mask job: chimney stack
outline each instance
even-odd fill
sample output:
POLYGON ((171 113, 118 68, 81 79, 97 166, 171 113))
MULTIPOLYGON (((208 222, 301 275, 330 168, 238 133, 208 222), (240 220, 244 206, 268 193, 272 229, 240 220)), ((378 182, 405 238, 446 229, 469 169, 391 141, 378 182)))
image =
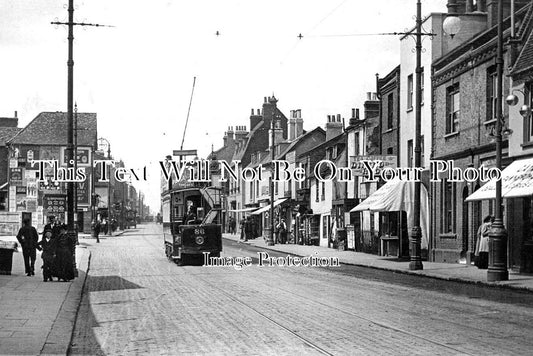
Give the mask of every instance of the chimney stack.
POLYGON ((339 135, 343 132, 343 128, 340 114, 336 115, 328 115, 327 117, 326 130, 326 141, 327 141, 339 135))

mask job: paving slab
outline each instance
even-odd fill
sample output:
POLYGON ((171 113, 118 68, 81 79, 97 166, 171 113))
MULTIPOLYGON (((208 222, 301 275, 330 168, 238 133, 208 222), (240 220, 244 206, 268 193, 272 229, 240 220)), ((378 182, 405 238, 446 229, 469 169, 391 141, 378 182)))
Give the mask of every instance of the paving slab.
MULTIPOLYGON (((81 243, 76 249, 76 261, 79 273, 79 277, 70 282, 42 282, 42 260, 38 251, 35 268, 36 275, 29 277, 25 275, 23 258, 20 250, 14 253, 11 275, 0 275, 0 318, 2 322, 0 326, 0 355, 49 355, 66 354, 69 347, 73 328, 90 260, 90 251, 81 243)), ((3 241, 7 238, 3 236, 3 241)))

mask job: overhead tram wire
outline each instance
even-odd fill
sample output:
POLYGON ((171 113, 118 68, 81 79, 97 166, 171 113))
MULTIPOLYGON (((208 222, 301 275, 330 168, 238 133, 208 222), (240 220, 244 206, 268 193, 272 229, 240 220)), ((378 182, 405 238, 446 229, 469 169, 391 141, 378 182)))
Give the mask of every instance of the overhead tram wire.
POLYGON ((296 40, 294 46, 291 47, 291 48, 286 54, 280 62, 280 65, 283 65, 285 61, 295 49, 299 44, 302 38, 307 36, 307 34, 312 32, 334 13, 343 5, 349 0, 345 0, 340 3, 319 21, 309 30, 303 35, 300 33, 299 37, 298 35, 298 40, 296 40))
POLYGON ((194 90, 195 87, 196 75, 193 80, 193 84, 191 94, 190 101, 187 114, 186 121, 183 133, 182 141, 181 143, 180 150, 183 150, 183 146, 187 128, 190 112, 191 107, 193 98, 194 90))

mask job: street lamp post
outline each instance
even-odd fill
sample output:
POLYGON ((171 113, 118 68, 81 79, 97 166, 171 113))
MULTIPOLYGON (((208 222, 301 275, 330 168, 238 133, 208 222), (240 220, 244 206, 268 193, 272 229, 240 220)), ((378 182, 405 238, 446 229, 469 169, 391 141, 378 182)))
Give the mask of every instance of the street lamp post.
MULTIPOLYGON (((487 281, 503 281, 509 279, 506 257, 507 255, 507 232, 503 224, 502 203, 502 184, 501 180, 496 180, 495 213, 494 220, 489 235, 489 264, 487 274, 487 281)), ((503 67, 504 63, 503 56, 503 0, 498 0, 497 51, 496 63, 497 67, 497 87, 496 110, 495 138, 496 144, 496 168, 501 170, 502 166, 502 124, 503 116, 502 110, 503 88, 503 67)))

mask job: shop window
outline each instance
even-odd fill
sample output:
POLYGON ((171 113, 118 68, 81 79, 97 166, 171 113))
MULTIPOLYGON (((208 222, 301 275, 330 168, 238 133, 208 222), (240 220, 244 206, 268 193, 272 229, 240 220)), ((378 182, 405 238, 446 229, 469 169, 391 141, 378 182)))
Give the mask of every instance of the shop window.
MULTIPOLYGON (((528 143, 533 141, 533 115, 530 113, 524 120, 524 142, 528 143)), ((525 104, 532 108, 533 106, 533 82, 531 82, 525 85, 525 104)))
POLYGON ((414 152, 413 141, 412 139, 407 141, 407 155, 408 163, 407 161, 408 167, 414 167, 414 152))
POLYGON ((413 109, 413 76, 412 74, 407 77, 407 109, 408 111, 413 109))
POLYGON ((7 204, 6 193, 4 192, 0 192, 0 211, 4 211, 7 210, 7 204))
POLYGON ((444 180, 441 185, 442 189, 441 196, 442 194, 442 211, 441 220, 442 218, 441 231, 443 233, 451 233, 455 232, 456 228, 455 224, 456 220, 455 216, 456 212, 456 200, 455 183, 449 182, 448 180, 444 180))
POLYGON ((459 117, 460 113, 460 96, 459 83, 457 83, 447 88, 447 102, 446 125, 446 134, 454 133, 458 132, 459 117))
POLYGON ((493 66, 487 70, 487 108, 486 121, 491 121, 496 119, 496 115, 497 89, 497 77, 496 68, 493 66))
POLYGON ((387 100, 387 129, 392 129, 393 127, 394 113, 394 97, 393 93, 392 93, 388 95, 387 100))
POLYGON ((525 198, 523 198, 524 204, 524 236, 525 240, 529 241, 533 241, 533 200, 529 197, 525 198))

